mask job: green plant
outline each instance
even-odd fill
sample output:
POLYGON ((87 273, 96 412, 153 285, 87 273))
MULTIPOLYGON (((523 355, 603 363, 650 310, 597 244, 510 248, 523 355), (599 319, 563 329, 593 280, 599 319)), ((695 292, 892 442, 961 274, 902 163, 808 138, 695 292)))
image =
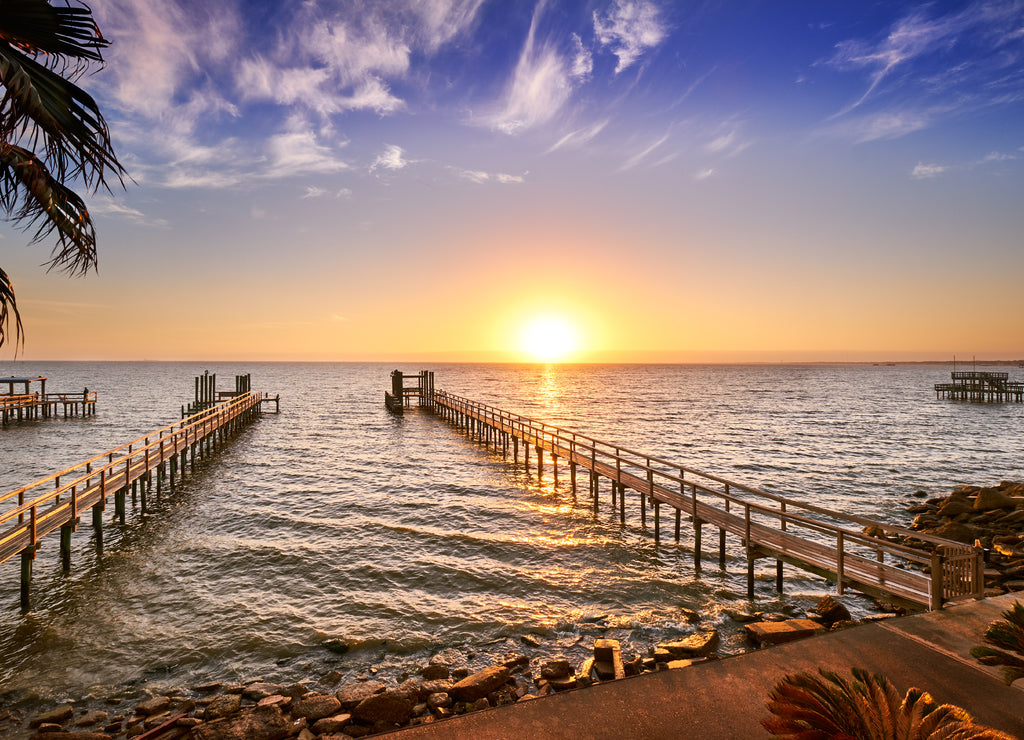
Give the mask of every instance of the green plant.
POLYGON ((820 676, 804 672, 785 676, 775 687, 766 706, 773 716, 764 719, 761 724, 775 737, 796 740, 945 740, 1013 740, 1011 736, 994 729, 975 724, 973 717, 961 708, 950 704, 937 704, 927 692, 911 687, 903 698, 884 675, 870 673, 863 669, 852 668, 852 682, 832 671, 819 669, 820 676))
POLYGON ((971 650, 971 655, 984 665, 1003 665, 1003 680, 1008 686, 1018 679, 1024 678, 1024 649, 1024 605, 1017 601, 1014 606, 1001 613, 1002 619, 990 623, 982 639, 996 647, 977 646, 971 650))

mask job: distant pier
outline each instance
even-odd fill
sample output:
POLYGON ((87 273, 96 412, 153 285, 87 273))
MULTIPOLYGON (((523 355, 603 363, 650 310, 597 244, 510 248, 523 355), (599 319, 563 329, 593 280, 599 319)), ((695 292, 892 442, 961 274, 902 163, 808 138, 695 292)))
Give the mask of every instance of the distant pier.
POLYGON ((1009 402, 1024 403, 1024 382, 1010 382, 1008 373, 1002 372, 974 371, 952 371, 951 376, 952 383, 941 383, 934 386, 937 398, 962 401, 996 403, 1009 402))
MULTIPOLYGON (((848 588, 915 609, 935 610, 952 601, 981 597, 984 590, 983 548, 933 536, 783 497, 573 431, 434 389, 432 372, 406 377, 396 370, 391 379, 419 377, 420 404, 467 433, 469 437, 508 456, 529 468, 532 448, 538 477, 544 476, 545 456, 556 483, 559 475, 559 461, 568 466, 572 493, 575 498, 581 471, 596 515, 599 507, 601 479, 610 482, 610 509, 624 526, 628 490, 638 494, 641 527, 647 528, 648 510, 653 509, 653 537, 657 544, 661 537, 661 507, 666 504, 675 515, 675 541, 679 541, 682 515, 686 514, 694 529, 694 567, 699 572, 703 564, 702 536, 704 524, 718 530, 718 567, 726 568, 726 534, 739 537, 747 564, 747 596, 754 599, 755 560, 767 557, 776 560, 776 590, 782 592, 784 563, 836 582, 840 595, 848 588), (900 536, 927 543, 932 550, 908 546, 897 541, 900 536)), ((402 385, 403 407, 416 391, 402 385)))
POLYGON ((80 392, 46 393, 46 376, 26 377, 12 377, 0 378, 0 387, 7 386, 7 393, 0 391, 0 424, 5 425, 14 421, 56 417, 59 410, 63 407, 63 417, 95 414, 97 395, 95 391, 90 392, 87 387, 80 392), (31 390, 34 384, 39 384, 39 390, 31 390))

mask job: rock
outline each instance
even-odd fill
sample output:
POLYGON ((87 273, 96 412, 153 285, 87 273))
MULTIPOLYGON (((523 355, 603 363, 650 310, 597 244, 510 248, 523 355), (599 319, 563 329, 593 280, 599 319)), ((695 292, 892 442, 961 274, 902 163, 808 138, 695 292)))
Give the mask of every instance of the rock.
POLYGON ((283 688, 280 695, 294 699, 301 697, 310 692, 309 689, 304 685, 300 683, 296 683, 283 688))
POLYGON ((625 673, 619 640, 601 638, 594 641, 594 662, 593 666, 594 672, 600 680, 617 680, 625 677, 625 673))
POLYGON ((287 706, 292 700, 291 698, 280 694, 275 694, 259 700, 256 706, 261 706, 280 705, 282 709, 287 706))
POLYGON ((290 709, 291 716, 298 718, 305 718, 311 723, 337 713, 341 708, 341 702, 333 696, 324 694, 307 694, 293 703, 290 709))
POLYGON ((805 619, 796 619, 783 622, 761 622, 745 625, 747 636, 760 644, 778 644, 804 638, 825 631, 825 627, 817 622, 805 619))
POLYGON ((161 713, 165 711, 169 708, 171 701, 169 697, 165 696, 159 696, 139 703, 134 710, 137 715, 143 715, 147 716, 161 713))
POLYGON ((392 691, 386 691, 382 693, 374 694, 362 700, 351 712, 352 718, 360 722, 369 723, 385 722, 396 724, 402 724, 410 718, 415 702, 405 695, 392 691))
POLYGON ((535 636, 530 634, 523 634, 520 639, 523 643, 531 647, 537 648, 541 645, 541 641, 535 636))
POLYGON ((881 526, 875 525, 866 525, 861 529, 862 534, 869 537, 884 539, 885 537, 885 531, 881 526))
POLYGON ((570 674, 565 676, 556 677, 549 680, 549 684, 556 692, 576 688, 577 686, 577 681, 576 677, 570 674))
POLYGON ((1014 509, 1017 505, 1017 501, 1011 498, 996 488, 983 488, 979 491, 973 507, 976 511, 987 511, 999 509, 1014 509))
POLYGON ((924 531, 934 536, 949 539, 968 544, 973 544, 978 537, 981 531, 976 528, 957 522, 950 522, 944 525, 924 531))
POLYGON ((348 711, 352 709, 365 699, 371 696, 382 692, 386 690, 386 686, 382 682, 376 681, 368 681, 363 683, 351 684, 344 686, 335 693, 335 695, 344 710, 348 711))
POLYGON ((541 666, 541 677, 549 679, 564 677, 570 675, 572 669, 568 660, 560 657, 546 662, 541 666))
POLYGON ((35 728, 45 723, 50 724, 62 724, 72 718, 74 714, 74 708, 70 705, 63 705, 47 712, 41 713, 31 720, 29 724, 29 728, 35 728))
POLYGON ((972 513, 974 508, 970 500, 965 496, 960 496, 953 493, 939 508, 937 514, 943 517, 952 518, 964 513, 972 513))
POLYGON ((319 719, 315 722, 310 729, 317 735, 321 735, 327 733, 337 733, 342 731, 344 727, 350 723, 351 719, 351 715, 347 713, 343 713, 319 719))
POLYGON ((490 705, 487 698, 483 697, 471 703, 467 711, 472 712, 478 711, 490 708, 490 705))
POLYGON ((239 711, 241 704, 241 694, 228 694, 218 697, 205 708, 203 715, 203 719, 209 721, 229 716, 239 711))
POLYGON ((682 639, 658 644, 658 647, 669 651, 674 657, 682 658, 707 655, 716 649, 720 641, 719 633, 715 629, 707 632, 699 632, 682 639))
POLYGON ((202 724, 203 720, 195 717, 181 717, 175 721, 175 725, 179 727, 190 728, 194 727, 200 724, 202 724))
POLYGON ((432 663, 423 668, 421 672, 421 677, 426 681, 442 679, 448 679, 450 675, 449 665, 437 663, 432 663))
POLYGON ((76 719, 73 723, 73 727, 87 727, 95 725, 108 720, 109 716, 107 712, 100 710, 93 710, 95 711, 90 711, 76 719))
POLYGON ((701 619, 699 612, 687 607, 679 607, 678 611, 679 611, 681 617, 690 623, 699 623, 701 619))
POLYGON ((147 731, 155 728, 170 720, 170 712, 160 712, 162 713, 147 716, 143 722, 143 726, 147 731))
POLYGON ((688 659, 670 660, 666 665, 669 670, 678 669, 688 667, 693 664, 693 661, 688 659))
POLYGON ((441 680, 425 681, 420 685, 420 696, 422 697, 433 693, 448 692, 455 682, 449 679, 439 679, 441 680))
POLYGON ((349 645, 342 640, 336 639, 328 639, 321 643, 323 647, 332 652, 340 655, 345 654, 349 651, 349 645))
POLYGON ((911 525, 911 529, 920 530, 941 526, 945 523, 944 518, 936 514, 929 514, 920 514, 915 517, 911 525))
POLYGON ((507 654, 501 664, 513 672, 514 672, 529 665, 530 661, 529 657, 523 654, 507 654))
POLYGON ((420 697, 424 697, 431 692, 424 690, 422 681, 418 679, 407 679, 399 685, 395 691, 399 695, 405 696, 411 700, 414 704, 419 701, 420 697))
POLYGON ((728 616, 734 621, 740 623, 747 623, 759 620, 759 615, 738 610, 726 609, 724 611, 727 616, 728 616))
POLYGON ((816 605, 815 610, 821 617, 822 621, 826 626, 830 626, 834 623, 840 621, 851 621, 851 615, 847 608, 841 603, 836 600, 830 595, 825 595, 816 605))
POLYGON ((452 700, 449 694, 445 692, 437 692, 435 693, 431 693, 427 698, 427 705, 430 709, 434 709, 450 707, 452 704, 452 700))
POLYGON ((319 684, 326 687, 333 687, 337 685, 342 676, 341 672, 337 670, 333 670, 321 677, 319 684))
POLYGON ((246 708, 235 715, 206 722, 191 729, 191 737, 195 740, 282 740, 292 734, 293 726, 277 706, 261 707, 246 708))
POLYGON ((257 682, 245 687, 242 693, 243 697, 256 701, 272 695, 283 693, 283 687, 279 685, 265 682, 257 682))
POLYGON ((508 681, 511 676, 509 669, 503 666, 492 666, 469 676, 459 681, 448 692, 455 701, 462 701, 471 702, 485 696, 508 681))
POLYGON ((202 693, 210 693, 221 689, 223 685, 222 682, 213 682, 193 687, 195 692, 202 693))
POLYGON ((112 736, 106 733, 92 732, 73 732, 69 733, 61 730, 58 724, 58 731, 54 733, 43 733, 42 737, 55 739, 66 738, 69 740, 112 740, 112 736))
POLYGON ((905 508, 906 512, 913 514, 930 513, 935 511, 934 507, 925 503, 917 503, 919 504, 914 504, 905 508))

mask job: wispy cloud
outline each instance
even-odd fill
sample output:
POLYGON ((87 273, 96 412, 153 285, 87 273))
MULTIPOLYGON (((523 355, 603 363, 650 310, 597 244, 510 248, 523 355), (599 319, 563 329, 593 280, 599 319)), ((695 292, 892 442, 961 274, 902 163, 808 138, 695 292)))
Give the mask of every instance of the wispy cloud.
POLYGON ((484 171, 453 168, 458 176, 463 179, 478 184, 482 184, 493 181, 502 184, 520 184, 525 182, 525 175, 515 175, 504 173, 489 173, 484 171))
POLYGON ((487 121, 495 129, 511 135, 549 121, 569 99, 572 89, 569 65, 553 44, 538 41, 538 26, 546 5, 542 0, 535 9, 530 28, 499 112, 487 121))
POLYGON ((620 168, 621 171, 632 169, 641 164, 645 159, 667 142, 669 138, 669 134, 667 133, 627 159, 620 168))
POLYGON ((296 116, 291 119, 284 132, 271 136, 265 144, 269 166, 264 175, 275 178, 314 173, 334 173, 349 169, 350 165, 338 156, 334 146, 320 142, 317 134, 308 123, 296 116))
POLYGON ((410 161, 406 159, 404 150, 400 146, 394 145, 388 145, 376 158, 370 168, 370 172, 374 172, 378 169, 385 169, 393 171, 403 169, 409 165, 410 161))
POLYGON ((836 45, 834 54, 822 63, 840 71, 867 72, 866 85, 862 92, 832 116, 833 121, 857 113, 865 117, 846 130, 860 141, 898 137, 925 127, 942 118, 982 107, 1012 103, 1022 99, 1024 46, 1024 5, 1019 2, 996 2, 977 0, 965 7, 943 14, 941 4, 922 5, 895 21, 884 35, 874 38, 847 39, 836 45))
POLYGON ((548 149, 548 153, 561 149, 568 149, 581 147, 588 143, 596 137, 605 129, 609 122, 609 118, 595 122, 589 126, 572 131, 566 134, 548 149))
POLYGON ((660 18, 658 7, 648 0, 616 0, 604 16, 595 11, 593 15, 595 36, 601 45, 607 47, 619 59, 615 71, 619 73, 631 66, 645 51, 658 45, 666 37, 666 30, 660 18))
POLYGON ((571 74, 573 78, 581 81, 585 81, 590 78, 593 70, 593 56, 589 49, 585 48, 581 38, 578 34, 574 33, 570 35, 573 45, 573 58, 571 66, 571 74))
POLYGON ((114 216, 141 225, 159 228, 168 228, 169 224, 165 219, 148 217, 143 212, 109 196, 98 196, 88 204, 91 213, 114 216))
POLYGON ((911 170, 911 178, 916 179, 929 179, 937 177, 947 170, 946 166, 935 164, 925 164, 920 162, 911 170))
POLYGON ((704 168, 695 173, 694 178, 695 180, 700 181, 705 180, 711 177, 715 174, 715 170, 712 168, 704 168))

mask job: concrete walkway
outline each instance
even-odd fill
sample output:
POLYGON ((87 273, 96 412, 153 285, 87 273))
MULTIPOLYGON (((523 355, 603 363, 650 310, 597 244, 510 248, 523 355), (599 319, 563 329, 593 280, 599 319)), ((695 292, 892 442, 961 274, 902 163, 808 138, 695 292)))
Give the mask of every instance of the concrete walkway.
POLYGON ((765 703, 773 686, 787 673, 828 668, 849 677, 851 666, 888 676, 902 696, 911 685, 928 691, 938 703, 954 703, 968 710, 980 722, 1024 739, 1024 678, 1008 688, 999 677, 999 668, 982 666, 968 654, 971 648, 982 643, 984 629, 1024 594, 1011 594, 949 607, 941 611, 883 621, 682 669, 652 673, 454 718, 437 723, 404 729, 388 735, 396 740, 568 738, 759 738, 768 736, 758 723, 766 716, 765 703))

